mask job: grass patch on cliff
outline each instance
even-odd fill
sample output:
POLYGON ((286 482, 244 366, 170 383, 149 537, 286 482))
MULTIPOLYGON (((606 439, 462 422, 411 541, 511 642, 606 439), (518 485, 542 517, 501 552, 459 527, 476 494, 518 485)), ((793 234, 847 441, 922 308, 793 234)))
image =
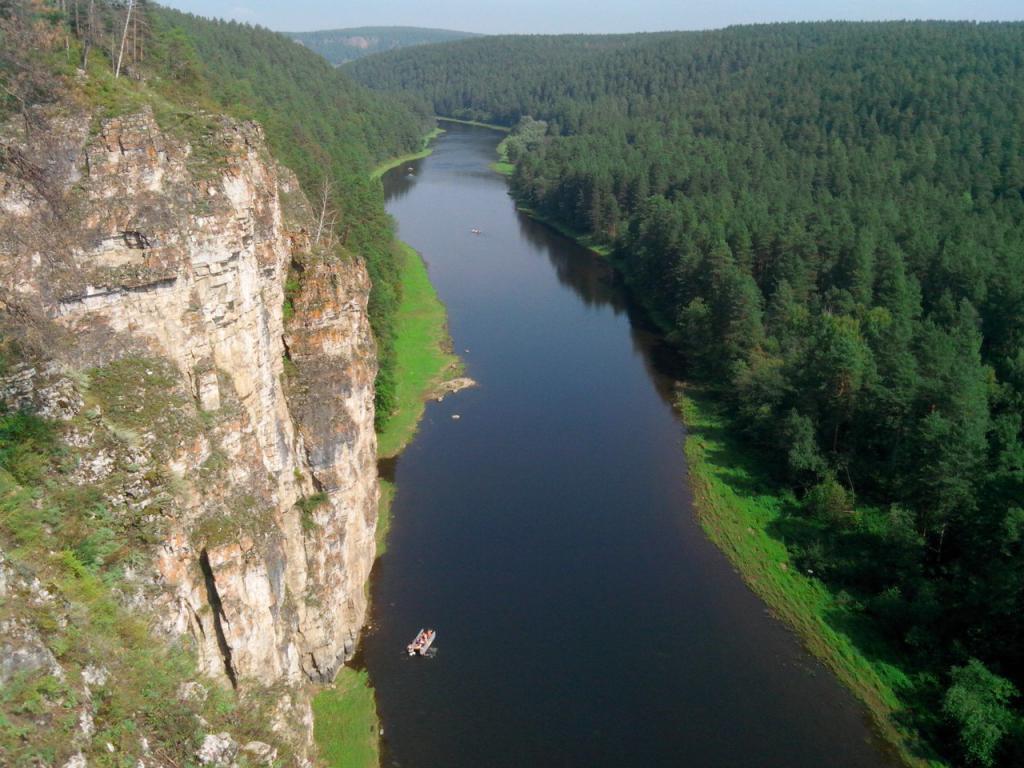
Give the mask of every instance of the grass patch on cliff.
POLYGON ((396 359, 396 407, 378 435, 378 453, 382 458, 397 455, 413 436, 425 407, 425 400, 441 380, 458 369, 460 361, 449 349, 450 343, 446 322, 446 311, 429 279, 426 265, 416 251, 404 243, 400 243, 402 299, 396 317, 395 353, 396 359))
POLYGON ((386 172, 405 163, 420 159, 429 156, 433 151, 429 144, 438 136, 444 132, 444 128, 436 127, 423 137, 423 145, 420 151, 399 156, 386 160, 379 164, 371 171, 371 179, 378 179, 386 172))
POLYGON ((129 444, 146 443, 158 458, 168 456, 179 444, 196 436, 202 427, 190 397, 179 384, 176 373, 168 362, 159 358, 127 357, 88 371, 87 405, 98 408, 101 416, 110 430, 123 441, 129 444))
POLYGON ((367 671, 342 667, 332 687, 321 691, 313 698, 314 728, 314 738, 319 750, 320 761, 329 768, 377 768, 379 764, 379 721, 377 716, 373 690, 369 684, 367 671))
POLYGON ((898 725, 904 705, 901 700, 914 686, 906 670, 897 665, 883 638, 862 620, 847 595, 833 593, 825 583, 800 571, 785 543, 776 532, 798 502, 789 490, 780 488, 736 435, 740 433, 722 404, 697 387, 688 387, 677 402, 687 427, 685 454, 697 517, 708 536, 729 558, 755 593, 769 605, 775 614, 798 632, 805 646, 832 669, 839 679, 866 705, 883 736, 896 748, 904 764, 914 766, 945 765, 934 760, 916 736, 898 725))

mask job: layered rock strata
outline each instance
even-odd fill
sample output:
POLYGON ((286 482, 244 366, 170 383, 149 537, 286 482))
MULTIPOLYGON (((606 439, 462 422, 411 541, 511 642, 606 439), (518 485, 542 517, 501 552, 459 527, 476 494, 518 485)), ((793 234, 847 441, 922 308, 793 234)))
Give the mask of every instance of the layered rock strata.
POLYGON ((160 539, 134 578, 140 609, 151 610, 161 632, 191 638, 203 672, 235 686, 329 681, 352 650, 366 613, 366 583, 373 558, 378 496, 373 401, 376 355, 367 315, 369 278, 360 260, 310 244, 311 211, 292 174, 271 160, 258 125, 203 116, 203 131, 182 136, 160 128, 150 111, 110 120, 50 120, 45 137, 21 148, 11 140, 19 165, 0 168, 0 295, 7 331, 37 351, 37 360, 7 374, 2 394, 10 406, 36 405, 74 422, 80 482, 104 482, 118 466, 149 467, 167 481, 119 481, 109 488, 110 505, 159 519, 160 539), (88 424, 102 424, 120 438, 114 446, 100 443, 88 424))

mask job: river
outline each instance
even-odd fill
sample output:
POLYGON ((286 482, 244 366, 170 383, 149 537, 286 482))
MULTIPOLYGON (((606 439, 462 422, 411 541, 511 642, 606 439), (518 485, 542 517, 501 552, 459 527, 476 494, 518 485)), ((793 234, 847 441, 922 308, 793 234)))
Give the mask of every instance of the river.
POLYGON ((484 129, 448 125, 432 156, 391 171, 384 179, 389 211, 397 219, 400 237, 421 252, 448 312, 452 339, 478 387, 429 404, 416 438, 397 460, 384 468, 398 483, 387 553, 377 562, 372 581, 373 623, 360 653, 376 690, 384 730, 382 765, 409 768, 593 767, 845 767, 894 766, 855 699, 767 611, 701 530, 692 513, 683 449, 684 429, 670 402, 678 364, 604 261, 516 210, 503 177, 488 169, 500 135, 484 129), (423 625, 438 629, 435 658, 408 658, 403 648, 423 625))

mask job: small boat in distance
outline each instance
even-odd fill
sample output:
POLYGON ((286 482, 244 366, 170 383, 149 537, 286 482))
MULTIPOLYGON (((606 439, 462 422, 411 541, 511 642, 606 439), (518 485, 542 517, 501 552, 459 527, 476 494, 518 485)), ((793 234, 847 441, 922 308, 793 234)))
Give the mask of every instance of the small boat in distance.
POLYGON ((481 234, 481 230, 478 228, 473 228, 469 231, 474 234, 478 235, 481 234))
POLYGON ((418 633, 413 642, 407 646, 407 651, 410 656, 421 655, 425 655, 436 637, 436 631, 432 629, 421 629, 418 633))

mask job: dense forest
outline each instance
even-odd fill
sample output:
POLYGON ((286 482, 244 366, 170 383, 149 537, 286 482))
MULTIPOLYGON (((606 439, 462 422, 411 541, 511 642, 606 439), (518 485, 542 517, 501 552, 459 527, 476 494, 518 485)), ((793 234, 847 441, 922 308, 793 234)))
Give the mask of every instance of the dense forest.
POLYGON ((612 248, 612 257, 650 310, 684 349, 694 378, 716 383, 746 438, 796 499, 788 543, 798 561, 883 633, 906 673, 904 718, 950 759, 986 766, 1024 763, 1024 438, 1024 24, 916 23, 818 23, 739 27, 713 32, 590 37, 498 37, 399 51, 353 63, 345 69, 371 88, 425 94, 438 114, 520 127, 504 147, 515 166, 512 189, 523 206, 612 248))
POLYGON ((319 54, 336 66, 372 54, 410 46, 453 41, 476 36, 472 33, 449 30, 413 27, 387 26, 383 27, 362 27, 287 33, 291 38, 319 54))

